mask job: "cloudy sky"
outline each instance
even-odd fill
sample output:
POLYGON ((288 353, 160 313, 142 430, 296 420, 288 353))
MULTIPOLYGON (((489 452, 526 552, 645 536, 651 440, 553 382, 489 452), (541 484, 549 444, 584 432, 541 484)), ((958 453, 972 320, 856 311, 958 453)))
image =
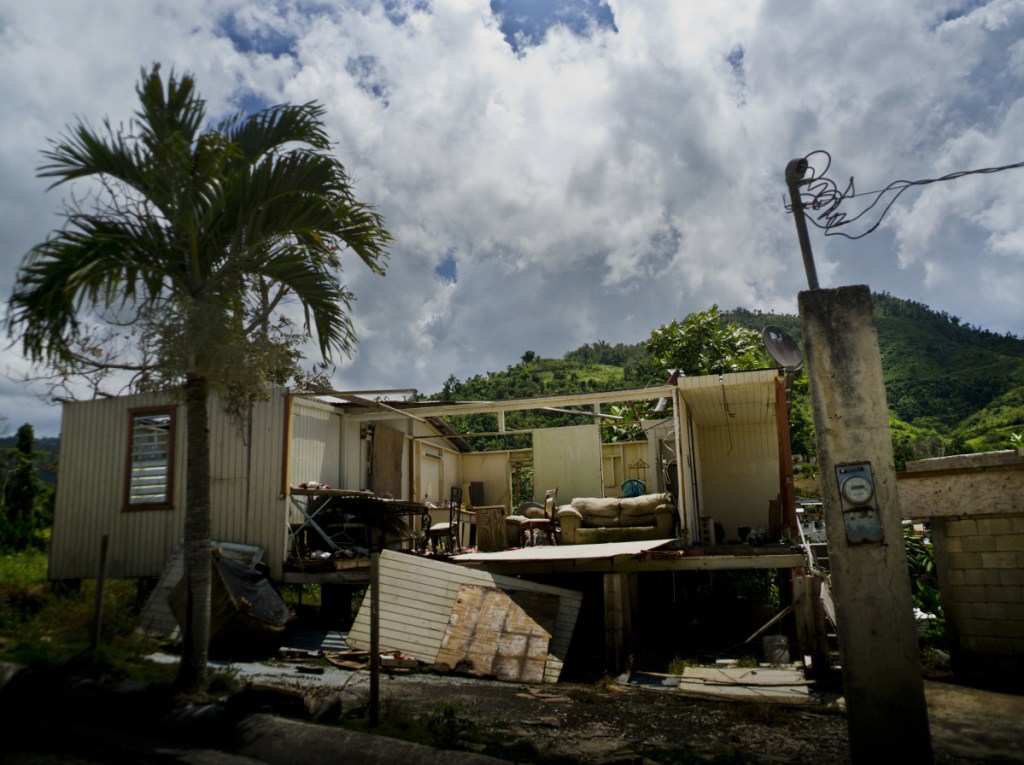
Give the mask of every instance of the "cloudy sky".
MULTIPOLYGON (((357 354, 337 366, 335 383, 346 390, 412 387, 431 394, 453 373, 461 379, 514 364, 527 349, 550 358, 594 340, 631 343, 646 339, 654 327, 711 305, 796 312, 797 293, 808 287, 791 214, 785 211, 787 162, 823 149, 833 158, 827 175, 844 188, 853 176, 858 194, 896 182, 1024 162, 1024 0, 873 0, 696 2, 692 0, 176 0, 172 2, 0 0, 0 297, 7 302, 22 256, 56 227, 65 190, 50 191, 34 176, 42 148, 76 119, 124 121, 131 117, 140 70, 154 63, 193 74, 214 118, 282 102, 319 101, 326 105, 328 128, 360 198, 377 206, 395 237, 386 278, 379 278, 351 258, 344 278, 357 297, 354 318, 360 340, 357 354)), ((1024 323, 1024 168, 907 189, 873 233, 853 241, 810 230, 821 287, 861 284, 946 311, 978 327, 1021 335, 1024 323)), ((59 433, 59 409, 41 403, 14 345, 4 344, 0 365, 0 414, 10 431, 28 420, 41 436, 59 433)), ((860 197, 843 203, 850 217, 871 201, 860 197)))

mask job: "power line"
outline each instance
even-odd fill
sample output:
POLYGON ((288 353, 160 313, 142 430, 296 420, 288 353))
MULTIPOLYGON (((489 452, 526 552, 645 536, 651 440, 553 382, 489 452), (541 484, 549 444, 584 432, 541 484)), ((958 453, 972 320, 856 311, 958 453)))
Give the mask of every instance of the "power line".
MULTIPOLYGON (((863 238, 877 229, 889 210, 902 194, 909 188, 954 180, 970 175, 989 174, 1013 169, 1024 168, 1024 162, 994 167, 955 172, 938 178, 915 180, 896 180, 883 189, 857 194, 852 175, 846 187, 841 191, 835 182, 825 176, 831 164, 831 156, 827 151, 820 150, 809 153, 804 159, 806 170, 798 184, 801 188, 799 196, 805 217, 815 226, 825 231, 825 236, 838 235, 853 240, 863 238), (850 216, 838 209, 843 202, 861 198, 873 198, 872 202, 857 214, 850 216), (866 230, 858 234, 851 234, 837 229, 859 222, 874 211, 879 218, 866 230), (823 165, 820 170, 815 167, 815 157, 819 166, 823 165), (888 201, 883 202, 889 194, 888 201)), ((784 206, 788 213, 795 208, 791 203, 784 206)))

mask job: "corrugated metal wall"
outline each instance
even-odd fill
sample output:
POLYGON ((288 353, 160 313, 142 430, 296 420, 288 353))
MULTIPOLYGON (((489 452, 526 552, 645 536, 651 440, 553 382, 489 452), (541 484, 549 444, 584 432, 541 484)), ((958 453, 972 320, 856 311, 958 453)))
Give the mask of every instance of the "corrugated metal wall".
POLYGON ((54 523, 52 532, 49 575, 51 579, 96 577, 99 573, 100 547, 103 535, 109 536, 107 575, 111 577, 158 575, 182 534, 185 484, 181 477, 185 463, 184 407, 177 406, 175 432, 175 481, 173 493, 173 509, 144 509, 125 512, 126 473, 130 423, 128 409, 168 404, 167 396, 149 395, 64 404, 54 523))
POLYGON ((289 464, 289 480, 294 486, 311 480, 337 488, 342 488, 341 471, 341 417, 331 405, 304 398, 295 398, 292 405, 291 426, 291 452, 289 464))
MULTIPOLYGON (((49 573, 51 579, 92 578, 98 575, 100 545, 103 535, 109 535, 107 577, 158 577, 169 557, 182 539, 184 526, 187 427, 184 405, 177 405, 175 428, 175 470, 172 509, 124 510, 130 409, 174 403, 168 394, 141 394, 126 397, 64 404, 62 438, 49 573)), ((216 401, 211 401, 210 414, 212 536, 220 541, 257 545, 266 550, 266 561, 279 576, 284 555, 287 530, 284 514, 285 501, 281 495, 281 466, 284 424, 284 395, 278 390, 269 401, 255 405, 251 423, 237 423, 222 413, 216 401)))

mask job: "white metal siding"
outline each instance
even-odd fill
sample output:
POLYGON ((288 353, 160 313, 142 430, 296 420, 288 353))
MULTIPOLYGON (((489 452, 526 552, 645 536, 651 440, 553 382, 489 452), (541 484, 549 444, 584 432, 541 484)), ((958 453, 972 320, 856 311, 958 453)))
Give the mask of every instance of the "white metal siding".
MULTIPOLYGON (((487 587, 553 594, 559 597, 558 614, 549 647, 549 654, 544 677, 545 682, 557 682, 568 651, 582 598, 578 592, 485 572, 385 550, 380 557, 380 645, 382 651, 399 649, 409 655, 428 663, 435 661, 447 628, 450 615, 460 588, 464 584, 474 584, 487 587)), ((349 635, 351 645, 368 647, 370 642, 369 615, 373 593, 368 590, 349 635)))
POLYGON ((314 481, 337 488, 341 488, 341 418, 331 406, 296 397, 293 402, 290 471, 290 480, 293 486, 303 482, 314 481))
MULTIPOLYGON (((143 394, 126 397, 64 404, 60 456, 49 574, 52 579, 97 577, 101 536, 109 535, 107 577, 157 577, 183 536, 186 492, 186 413, 183 404, 177 407, 175 441, 175 477, 172 509, 124 509, 124 502, 130 409, 173 403, 169 394, 143 394)), ((211 486, 212 537, 217 540, 262 546, 274 576, 280 576, 286 541, 285 501, 281 494, 281 468, 284 415, 284 393, 277 390, 269 401, 259 402, 254 406, 251 435, 248 425, 239 426, 222 412, 215 398, 210 404, 211 486)))

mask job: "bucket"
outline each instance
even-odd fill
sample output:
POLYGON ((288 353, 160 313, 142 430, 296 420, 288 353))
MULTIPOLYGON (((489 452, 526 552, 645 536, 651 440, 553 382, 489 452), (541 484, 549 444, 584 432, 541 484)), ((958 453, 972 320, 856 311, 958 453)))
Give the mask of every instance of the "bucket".
POLYGON ((784 664, 790 662, 789 652, 788 637, 780 635, 764 636, 762 640, 764 654, 766 662, 773 664, 784 664))

